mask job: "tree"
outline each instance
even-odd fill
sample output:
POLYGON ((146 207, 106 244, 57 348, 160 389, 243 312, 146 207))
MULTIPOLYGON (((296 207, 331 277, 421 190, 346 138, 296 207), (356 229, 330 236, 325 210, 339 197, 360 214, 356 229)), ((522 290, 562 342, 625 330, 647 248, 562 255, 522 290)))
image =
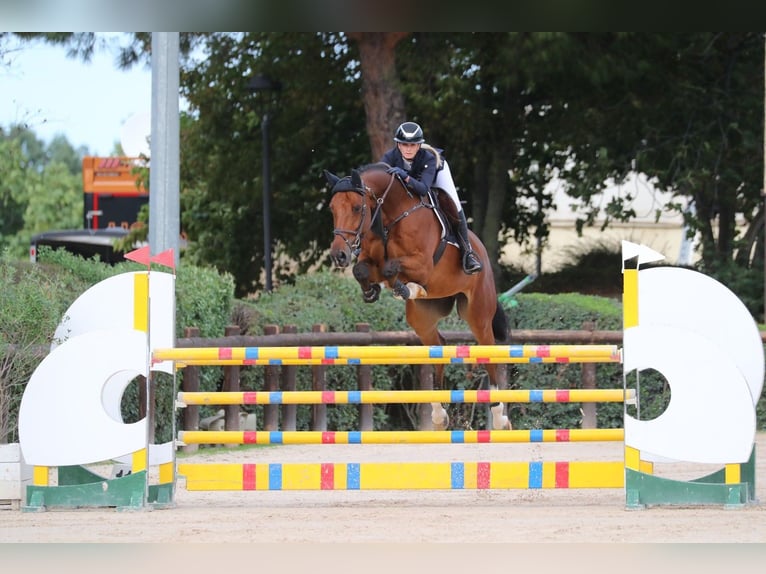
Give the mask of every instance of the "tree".
MULTIPOLYGON (((262 156, 258 97, 247 93, 246 83, 254 73, 269 73, 284 84, 280 107, 272 126, 273 226, 278 283, 321 263, 330 227, 322 169, 343 173, 380 155, 398 122, 408 118, 423 124, 430 142, 445 148, 472 225, 492 253, 498 254, 505 241, 544 243, 547 233, 546 214, 553 206, 547 185, 554 177, 563 182, 582 216, 576 229, 593 224, 598 214, 607 216, 605 225, 632 218, 628 195, 600 207, 593 200, 611 178, 617 182, 634 170, 641 170, 678 196, 674 209, 683 210, 692 201, 697 214, 687 213, 688 222, 703 234, 703 266, 709 270, 733 263, 756 271, 762 254, 761 207, 763 37, 761 33, 699 33, 677 34, 619 33, 224 33, 182 35, 182 47, 196 46, 204 58, 183 57, 181 90, 191 103, 190 114, 182 119, 182 218, 193 245, 191 256, 235 275, 238 295, 258 291, 262 269, 262 156), (735 222, 739 216, 748 227, 740 238, 735 222)), ((140 33, 123 47, 122 63, 126 65, 149 58, 150 34, 140 33)), ((48 41, 65 41, 86 53, 91 37, 50 35, 48 41)))
POLYGON ((404 101, 396 69, 396 46, 411 33, 403 32, 377 32, 373 33, 347 32, 346 36, 358 46, 362 86, 362 96, 364 104, 367 132, 370 141, 371 157, 377 161, 391 145, 391 138, 397 125, 406 120, 404 101))
POLYGON ((34 234, 55 229, 81 228, 83 206, 80 156, 63 136, 57 137, 47 147, 31 130, 13 125, 7 135, 0 128, 0 173, 4 174, 0 181, 0 246, 19 256, 25 256, 28 252, 30 239, 34 234))

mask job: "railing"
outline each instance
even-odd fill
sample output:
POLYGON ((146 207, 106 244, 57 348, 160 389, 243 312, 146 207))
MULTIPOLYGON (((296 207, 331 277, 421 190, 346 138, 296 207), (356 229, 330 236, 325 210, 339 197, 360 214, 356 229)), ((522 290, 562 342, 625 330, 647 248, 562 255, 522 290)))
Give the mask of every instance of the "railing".
MULTIPOLYGON (((298 333, 295 325, 265 325, 263 335, 241 335, 237 326, 226 327, 224 338, 201 338, 196 327, 185 328, 184 337, 177 340, 176 347, 253 347, 363 345, 421 345, 413 331, 374 332, 368 324, 359 323, 355 332, 327 332, 324 325, 314 325, 311 332, 298 333)), ((513 342, 517 344, 622 344, 622 331, 594 330, 592 323, 585 323, 582 330, 567 331, 555 330, 513 330, 513 342)), ((294 431, 296 427, 296 404, 265 404, 263 408, 263 431, 294 431), (279 408, 282 409, 282 425, 279 429, 279 408)), ((297 366, 293 365, 258 367, 264 369, 264 391, 296 391, 297 366)), ((199 392, 200 388, 200 365, 188 365, 183 368, 181 390, 185 393, 199 392)), ((221 392, 240 392, 240 365, 223 366, 224 376, 221 392)), ((222 405, 224 412, 223 431, 240 431, 240 405, 222 405)), ((194 431, 200 428, 199 405, 190 404, 184 408, 182 431, 194 431)), ((476 341, 470 331, 441 331, 446 345, 472 344, 476 341)), ((312 404, 312 431, 327 431, 326 404, 312 404)), ((596 389, 596 363, 581 363, 581 389, 596 389)), ((359 404, 359 431, 373 431, 373 404, 359 404)), ((360 364, 357 368, 357 388, 361 391, 372 390, 372 366, 360 364)), ((432 390, 434 383, 432 365, 416 365, 420 390, 432 390)), ((326 391, 326 365, 313 365, 308 367, 312 370, 312 391, 326 391)), ((596 403, 582 403, 582 429, 596 429, 596 403)), ((421 429, 430 428, 430 406, 426 404, 419 412, 421 429)), ((187 445, 184 450, 194 450, 198 445, 187 445)))

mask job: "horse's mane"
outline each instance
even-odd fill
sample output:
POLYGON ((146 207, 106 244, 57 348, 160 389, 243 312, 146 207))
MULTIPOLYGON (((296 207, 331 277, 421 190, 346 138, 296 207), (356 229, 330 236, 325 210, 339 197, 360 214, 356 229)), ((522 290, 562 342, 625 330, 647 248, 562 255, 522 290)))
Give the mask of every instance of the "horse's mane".
POLYGON ((390 168, 391 166, 384 162, 376 162, 374 163, 366 164, 356 169, 361 173, 364 173, 368 171, 384 171, 390 168))

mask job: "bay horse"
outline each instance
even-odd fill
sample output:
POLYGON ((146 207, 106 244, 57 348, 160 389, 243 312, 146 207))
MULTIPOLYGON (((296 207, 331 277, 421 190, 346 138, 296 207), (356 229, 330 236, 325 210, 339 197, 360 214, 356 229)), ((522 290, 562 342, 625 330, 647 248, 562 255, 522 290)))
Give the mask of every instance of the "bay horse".
MULTIPOLYGON (((424 346, 444 345, 445 340, 438 330, 439 321, 450 314, 456 303, 459 317, 467 323, 478 344, 491 345, 505 342, 511 337, 506 315, 498 300, 492 269, 485 246, 473 232, 468 231, 472 247, 484 266, 482 271, 471 276, 463 272, 460 252, 451 228, 457 217, 454 204, 445 194, 434 192, 426 197, 414 196, 397 176, 387 173, 388 164, 376 163, 353 169, 350 176, 338 177, 325 169, 324 176, 332 188, 329 206, 333 216, 334 232, 330 255, 335 267, 346 268, 357 258, 351 271, 361 288, 364 301, 370 303, 378 299, 382 289, 390 289, 395 297, 405 301, 406 320, 424 346)), ((493 403, 491 407, 493 429, 511 429, 502 403, 493 403)), ((443 404, 433 402, 431 418, 435 429, 446 429, 450 421, 443 404)), ((491 389, 498 389, 498 364, 486 363, 491 389)), ((436 389, 443 389, 444 365, 434 365, 436 389)))

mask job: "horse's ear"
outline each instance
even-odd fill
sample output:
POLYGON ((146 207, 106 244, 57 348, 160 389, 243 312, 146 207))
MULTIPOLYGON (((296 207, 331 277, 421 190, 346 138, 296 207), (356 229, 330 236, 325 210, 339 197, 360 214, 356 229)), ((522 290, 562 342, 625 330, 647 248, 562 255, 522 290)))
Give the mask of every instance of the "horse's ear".
POLYGON ((327 170, 323 170, 323 174, 326 180, 331 187, 332 187, 338 182, 340 178, 327 170))
POLYGON ((363 185, 361 177, 359 171, 354 168, 351 173, 351 182, 354 188, 359 189, 363 189, 363 185))

